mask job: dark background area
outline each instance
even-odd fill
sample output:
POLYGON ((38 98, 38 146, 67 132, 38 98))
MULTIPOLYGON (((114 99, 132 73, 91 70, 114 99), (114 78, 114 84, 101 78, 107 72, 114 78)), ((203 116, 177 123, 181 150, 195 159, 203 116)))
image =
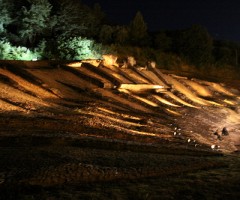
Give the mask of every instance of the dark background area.
POLYGON ((2 0, 0 16, 1 21, 0 28, 0 59, 6 60, 32 60, 39 59, 70 60, 101 59, 103 54, 113 54, 117 56, 122 64, 131 56, 135 58, 137 66, 144 66, 150 61, 154 61, 159 68, 201 73, 205 75, 220 76, 236 77, 239 73, 240 47, 240 29, 238 25, 239 11, 239 2, 234 0, 230 1, 189 1, 185 0, 179 1, 174 0, 162 1, 133 1, 117 0, 113 1, 91 0, 54 0, 36 1, 22 0, 17 2, 13 0, 2 0))
POLYGON ((240 42, 240 28, 239 24, 240 16, 240 2, 236 0, 229 1, 225 0, 220 1, 214 0, 203 1, 181 0, 169 0, 165 1, 153 0, 131 0, 133 1, 125 0, 82 0, 82 2, 90 6, 95 3, 99 3, 109 19, 116 23, 123 24, 128 24, 132 20, 138 10, 142 13, 150 31, 163 30, 169 29, 170 30, 182 29, 187 28, 194 24, 198 24, 206 27, 212 36, 216 39, 225 39, 240 42))

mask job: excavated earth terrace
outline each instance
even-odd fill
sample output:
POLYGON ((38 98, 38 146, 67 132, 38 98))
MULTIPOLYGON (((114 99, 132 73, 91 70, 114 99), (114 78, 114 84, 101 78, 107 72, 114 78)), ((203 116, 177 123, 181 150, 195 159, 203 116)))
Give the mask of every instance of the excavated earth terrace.
POLYGON ((164 176, 208 168, 225 166, 225 163, 211 161, 211 157, 216 157, 228 154, 238 154, 240 142, 240 91, 238 86, 196 78, 182 76, 151 67, 146 68, 134 67, 121 68, 116 64, 109 64, 103 61, 88 61, 77 62, 37 61, 33 62, 19 61, 0 61, 0 154, 1 158, 0 173, 0 186, 6 194, 6 188, 10 185, 51 186, 69 183, 75 183, 129 179, 164 176))

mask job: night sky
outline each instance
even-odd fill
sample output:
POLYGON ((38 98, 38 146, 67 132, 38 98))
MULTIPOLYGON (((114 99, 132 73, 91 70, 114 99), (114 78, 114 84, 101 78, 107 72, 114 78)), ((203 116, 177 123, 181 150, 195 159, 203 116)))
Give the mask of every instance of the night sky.
POLYGON ((108 19, 116 23, 123 24, 128 24, 133 18, 138 10, 141 11, 150 31, 161 30, 174 30, 187 28, 194 24, 198 24, 206 27, 212 36, 217 39, 225 39, 240 42, 240 0, 170 0, 82 0, 82 2, 88 5, 93 5, 93 3, 99 3, 106 14, 108 19))

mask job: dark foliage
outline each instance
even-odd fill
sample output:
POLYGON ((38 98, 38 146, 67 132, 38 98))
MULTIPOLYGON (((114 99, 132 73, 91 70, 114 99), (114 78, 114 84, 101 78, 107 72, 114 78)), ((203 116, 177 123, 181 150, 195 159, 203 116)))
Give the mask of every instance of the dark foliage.
MULTIPOLYGON (((223 68, 232 69, 232 68, 239 69, 239 63, 240 45, 235 43, 226 41, 215 41, 204 27, 196 25, 184 30, 172 31, 166 31, 160 30, 156 33, 150 33, 147 28, 144 18, 140 12, 137 12, 135 16, 129 24, 124 26, 114 25, 109 22, 106 17, 99 4, 95 4, 92 8, 78 1, 72 0, 39 0, 21 0, 16 2, 12 0, 0 0, 0 38, 3 45, 10 44, 16 47, 21 46, 32 49, 36 48, 44 41, 46 45, 44 58, 57 58, 56 43, 59 39, 64 38, 68 39, 73 37, 91 39, 108 46, 108 51, 119 54, 119 56, 133 56, 141 63, 145 63, 150 60, 156 61, 157 66, 169 68, 180 68, 184 65, 196 66, 199 69, 203 70, 212 65, 211 69, 223 68)), ((0 52, 1 55, 5 52, 0 52)))

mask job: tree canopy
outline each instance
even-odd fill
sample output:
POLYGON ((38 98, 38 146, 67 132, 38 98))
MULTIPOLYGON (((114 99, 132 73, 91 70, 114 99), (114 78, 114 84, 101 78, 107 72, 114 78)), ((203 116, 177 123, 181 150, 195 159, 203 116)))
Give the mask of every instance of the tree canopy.
MULTIPOLYGON (((44 52, 45 58, 58 58, 60 53, 58 47, 62 52, 65 47, 71 51, 77 51, 78 47, 86 52, 86 49, 90 48, 92 52, 100 52, 96 49, 112 49, 112 52, 121 54, 129 54, 129 56, 138 56, 140 60, 149 59, 154 60, 163 65, 178 65, 182 62, 193 65, 202 66, 210 64, 214 64, 220 66, 225 65, 238 66, 239 62, 240 48, 239 44, 214 40, 206 29, 199 25, 194 25, 187 29, 174 31, 164 30, 160 30, 154 33, 149 31, 147 25, 141 12, 139 10, 129 23, 130 24, 120 25, 112 22, 107 19, 99 4, 95 4, 92 8, 79 1, 73 0, 21 0, 17 1, 11 0, 0 0, 0 55, 5 55, 15 53, 21 55, 30 55, 28 51, 39 52, 44 52), (66 45, 73 45, 74 47, 67 48, 66 45), (58 44, 60 40, 64 45, 58 44), (100 43, 99 46, 96 42, 100 43)), ((86 57, 87 54, 76 53, 86 57)))
POLYGON ((178 36, 177 42, 176 43, 177 53, 183 57, 189 62, 192 64, 197 65, 203 65, 212 61, 212 57, 213 41, 212 37, 209 34, 207 30, 203 27, 199 25, 193 25, 192 27, 181 32, 178 36))
POLYGON ((53 27, 56 23, 56 20, 54 16, 51 16, 52 5, 47 1, 49 0, 28 0, 28 1, 31 5, 29 8, 25 6, 22 7, 20 14, 17 19, 21 22, 19 26, 20 26, 19 34, 22 39, 27 42, 32 46, 33 44, 36 40, 38 36, 42 36, 44 37, 47 33, 47 32, 51 31, 53 27))
POLYGON ((13 20, 11 16, 11 6, 10 1, 2 0, 0 0, 0 34, 5 33, 6 31, 6 27, 13 22, 13 20))
POLYGON ((134 18, 131 22, 129 28, 130 38, 130 42, 134 45, 146 45, 147 41, 148 34, 147 29, 147 24, 146 24, 142 15, 140 11, 138 11, 135 16, 134 18))

